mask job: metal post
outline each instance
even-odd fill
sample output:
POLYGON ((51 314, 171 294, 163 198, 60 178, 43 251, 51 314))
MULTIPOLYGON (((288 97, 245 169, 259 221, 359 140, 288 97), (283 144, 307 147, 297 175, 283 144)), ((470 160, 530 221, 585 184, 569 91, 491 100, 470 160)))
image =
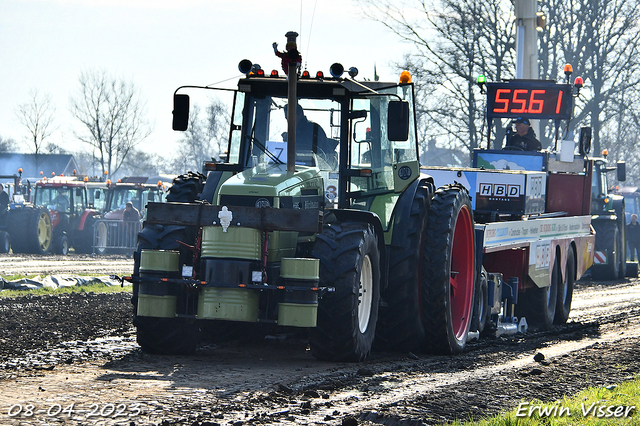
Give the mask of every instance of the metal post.
POLYGON ((296 120, 297 98, 297 67, 295 63, 290 63, 288 73, 288 111, 287 118, 288 122, 287 145, 287 171, 295 171, 296 145, 296 120))

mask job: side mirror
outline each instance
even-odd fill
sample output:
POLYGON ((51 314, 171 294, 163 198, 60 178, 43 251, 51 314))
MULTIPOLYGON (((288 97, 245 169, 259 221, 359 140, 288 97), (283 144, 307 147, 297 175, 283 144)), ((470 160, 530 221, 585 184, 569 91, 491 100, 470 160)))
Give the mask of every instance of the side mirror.
POLYGON ((626 181, 626 163, 623 161, 618 161, 617 164, 617 180, 621 182, 626 181))
POLYGON ((388 139, 391 141, 407 141, 409 133, 409 111, 410 113, 409 103, 404 101, 390 101, 388 107, 388 139))
POLYGON ((592 127, 583 127, 580 129, 579 146, 579 153, 584 156, 589 154, 591 149, 592 131, 592 127))
POLYGON ((183 131, 187 130, 188 126, 189 114, 189 96, 182 94, 174 94, 173 117, 173 121, 172 126, 173 130, 179 131, 183 131))

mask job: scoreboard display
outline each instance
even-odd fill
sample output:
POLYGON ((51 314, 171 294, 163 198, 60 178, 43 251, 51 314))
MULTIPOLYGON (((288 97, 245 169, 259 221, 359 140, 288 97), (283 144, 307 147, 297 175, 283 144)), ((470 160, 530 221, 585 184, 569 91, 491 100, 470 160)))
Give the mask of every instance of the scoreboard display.
POLYGON ((572 92, 570 84, 559 84, 554 82, 529 80, 525 81, 514 80, 510 82, 498 83, 487 83, 487 112, 488 118, 504 117, 509 118, 524 117, 532 119, 569 119, 571 115, 572 101, 572 92))

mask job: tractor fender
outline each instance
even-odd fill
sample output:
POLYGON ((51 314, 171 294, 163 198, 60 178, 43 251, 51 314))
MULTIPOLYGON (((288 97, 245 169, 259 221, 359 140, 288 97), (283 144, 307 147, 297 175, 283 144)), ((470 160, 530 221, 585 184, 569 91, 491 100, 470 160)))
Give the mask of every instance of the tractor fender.
POLYGON ((77 231, 83 231, 87 220, 89 217, 97 215, 97 212, 89 210, 85 210, 82 214, 80 218, 80 219, 77 231))
POLYGON ((383 270, 381 270, 381 290, 386 288, 388 284, 387 278, 388 264, 388 258, 385 246, 384 231, 380 219, 377 214, 367 211, 351 209, 328 209, 325 213, 324 217, 326 218, 329 214, 333 213, 339 222, 359 222, 368 223, 373 226, 378 238, 378 242, 380 257, 380 264, 383 270))

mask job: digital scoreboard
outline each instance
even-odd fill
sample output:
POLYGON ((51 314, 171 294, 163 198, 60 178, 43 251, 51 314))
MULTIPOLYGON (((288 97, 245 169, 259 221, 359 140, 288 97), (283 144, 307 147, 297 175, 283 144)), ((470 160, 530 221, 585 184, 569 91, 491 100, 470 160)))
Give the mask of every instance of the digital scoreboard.
POLYGON ((570 85, 546 81, 534 81, 530 80, 524 81, 514 80, 510 82, 498 83, 487 83, 487 118, 503 117, 508 118, 524 117, 532 119, 567 119, 571 118, 572 98, 572 90, 570 85))

